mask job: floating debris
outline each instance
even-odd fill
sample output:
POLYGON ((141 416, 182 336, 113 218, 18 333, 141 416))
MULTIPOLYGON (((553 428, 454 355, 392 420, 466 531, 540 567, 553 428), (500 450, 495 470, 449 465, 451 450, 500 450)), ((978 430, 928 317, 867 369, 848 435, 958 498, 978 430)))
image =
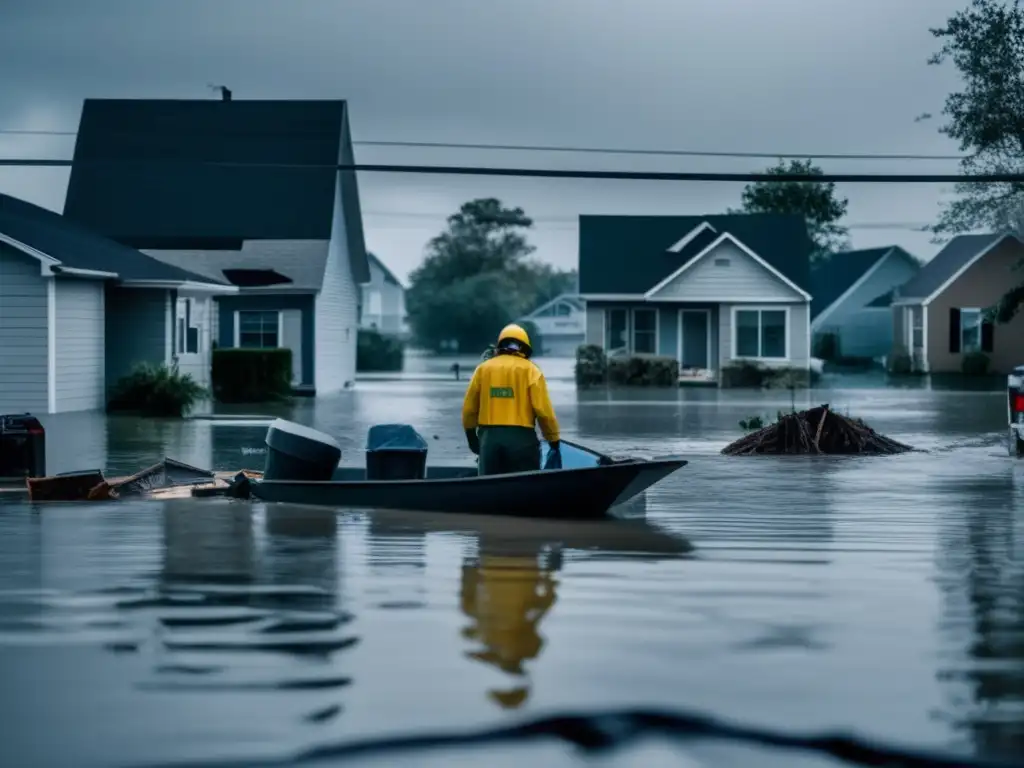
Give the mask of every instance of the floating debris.
POLYGON ((828 403, 818 407, 781 416, 777 422, 737 440, 722 450, 724 455, 781 455, 785 454, 798 455, 891 455, 914 451, 912 447, 895 441, 876 432, 859 419, 852 419, 831 411, 828 403))

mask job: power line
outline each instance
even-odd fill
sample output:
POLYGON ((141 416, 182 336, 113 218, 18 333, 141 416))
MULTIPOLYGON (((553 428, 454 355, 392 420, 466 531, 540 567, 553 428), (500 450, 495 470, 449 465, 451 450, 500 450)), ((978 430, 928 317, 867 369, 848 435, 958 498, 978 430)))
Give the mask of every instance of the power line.
MULTIPOLYGON (((772 174, 761 172, 724 173, 718 172, 663 172, 584 170, 510 167, 379 164, 313 164, 167 160, 163 161, 143 161, 143 165, 151 168, 161 162, 177 168, 187 165, 246 168, 353 171, 367 173, 387 173, 468 176, 495 176, 500 177, 623 180, 644 181, 772 182, 899 183, 1001 183, 1024 184, 1024 174, 1010 173, 962 175, 958 174, 772 174)), ((32 159, 2 158, 0 167, 69 167, 73 164, 71 159, 32 159)), ((140 164, 132 161, 93 160, 77 160, 76 165, 131 166, 140 164)))
MULTIPOLYGON (((542 145, 479 143, 363 140, 353 141, 353 145, 375 147, 534 152, 546 152, 643 156, 662 156, 765 159, 866 160, 961 161, 968 156, 954 155, 902 153, 818 153, 717 151, 658 148, 653 149, 559 145, 542 145)), ((36 130, 26 129, 0 129, 0 135, 77 136, 77 131, 36 130)), ((263 134, 259 136, 278 135, 283 137, 291 134, 263 134)), ((245 136, 252 136, 253 132, 245 132, 245 136)), ((136 135, 126 132, 122 135, 136 135)), ((119 135, 115 130, 111 135, 119 135)))

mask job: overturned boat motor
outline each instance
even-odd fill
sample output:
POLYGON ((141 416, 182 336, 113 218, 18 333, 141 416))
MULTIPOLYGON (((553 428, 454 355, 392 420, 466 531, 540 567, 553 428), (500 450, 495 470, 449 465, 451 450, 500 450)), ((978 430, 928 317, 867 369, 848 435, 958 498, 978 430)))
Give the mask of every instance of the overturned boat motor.
MULTIPOLYGON (((330 435, 279 418, 268 427, 266 465, 262 480, 245 480, 245 494, 266 501, 330 506, 556 518, 596 518, 604 516, 612 507, 624 503, 688 463, 677 455, 653 459, 616 459, 564 440, 560 442, 561 468, 480 477, 475 462, 427 465, 428 443, 410 424, 387 424, 371 427, 367 436, 365 467, 340 467, 341 447, 330 435)), ((541 467, 546 465, 550 446, 541 442, 541 467)))

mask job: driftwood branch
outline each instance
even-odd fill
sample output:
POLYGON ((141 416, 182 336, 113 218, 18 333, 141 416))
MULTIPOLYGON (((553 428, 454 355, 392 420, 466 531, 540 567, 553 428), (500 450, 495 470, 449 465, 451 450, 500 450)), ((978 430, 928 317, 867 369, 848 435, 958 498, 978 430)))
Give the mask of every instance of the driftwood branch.
POLYGON ((723 449, 722 453, 728 455, 781 454, 854 454, 891 455, 915 450, 910 446, 900 443, 876 432, 858 419, 851 419, 832 412, 828 403, 805 411, 792 413, 782 417, 776 423, 743 437, 723 449))

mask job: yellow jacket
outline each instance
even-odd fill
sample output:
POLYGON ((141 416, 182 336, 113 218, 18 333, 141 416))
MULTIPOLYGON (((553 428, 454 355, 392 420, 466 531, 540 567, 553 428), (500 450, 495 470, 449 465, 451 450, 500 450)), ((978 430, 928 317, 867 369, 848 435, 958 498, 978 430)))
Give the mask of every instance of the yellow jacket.
POLYGON ((534 363, 517 354, 500 354, 480 364, 475 370, 465 396, 462 414, 463 429, 468 430, 483 426, 519 426, 532 429, 537 422, 546 441, 559 441, 559 426, 548 393, 544 375, 534 363))

